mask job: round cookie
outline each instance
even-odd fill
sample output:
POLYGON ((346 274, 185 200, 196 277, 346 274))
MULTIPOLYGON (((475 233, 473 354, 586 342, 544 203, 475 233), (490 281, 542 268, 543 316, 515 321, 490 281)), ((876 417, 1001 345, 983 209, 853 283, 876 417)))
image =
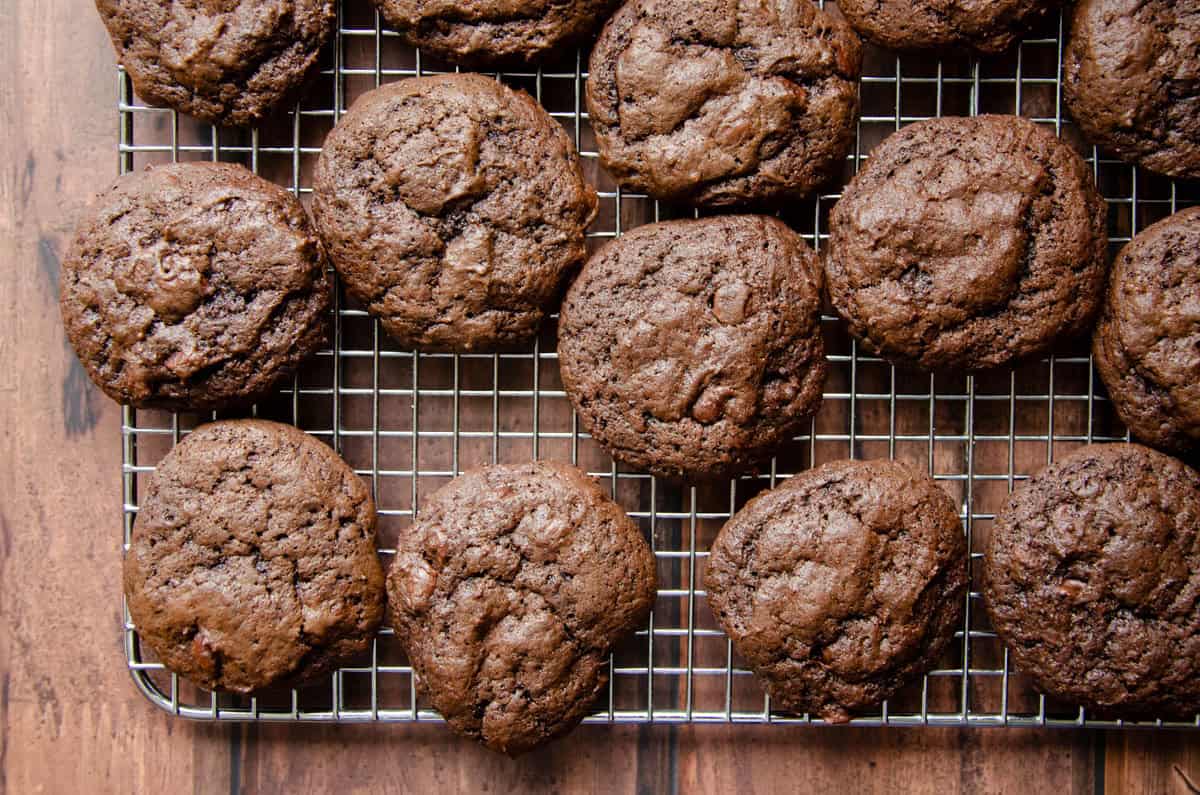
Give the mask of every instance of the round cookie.
POLYGON ((996 518, 986 556, 983 593, 993 627, 1008 648, 1019 671, 1032 677, 1039 690, 1109 716, 1194 718, 1200 706, 1200 474, 1179 461, 1140 445, 1088 446, 1052 463, 1015 492, 996 518))
POLYGON ((558 352, 563 385, 585 429, 620 461, 667 478, 706 479, 730 476, 755 465, 793 435, 820 406, 826 369, 820 322, 820 279, 818 258, 799 236, 775 219, 763 216, 721 216, 642 226, 610 242, 589 259, 564 299, 559 322, 558 352))
POLYGON ((158 465, 137 514, 124 564, 124 588, 129 611, 140 637, 166 667, 207 690, 248 693, 274 685, 305 683, 331 671, 342 662, 368 648, 384 612, 384 575, 374 547, 375 510, 366 486, 332 449, 294 427, 260 420, 219 421, 195 429, 167 454, 158 465))
POLYGON ((380 320, 385 330, 406 346, 428 350, 467 351, 507 349, 530 341, 559 297, 565 276, 585 258, 585 231, 597 211, 597 194, 584 180, 578 157, 563 128, 528 96, 481 75, 455 74, 402 80, 363 94, 327 138, 314 175, 314 217, 346 289, 380 320))
POLYGON ((621 185, 662 199, 683 200, 706 206, 777 202, 808 195, 841 170, 855 138, 861 57, 859 41, 847 24, 806 2, 763 3, 752 0, 718 0, 699 4, 691 0, 630 0, 607 22, 591 55, 585 98, 603 165, 621 185))
POLYGON ((1200 179, 1200 0, 1080 0, 1076 6, 1064 60, 1063 86, 1065 100, 1073 117, 1089 140, 1124 160, 1168 176, 1200 179))
POLYGON ((776 708, 839 722, 849 721, 852 711, 874 706, 935 665, 950 642, 961 619, 968 582, 966 541, 953 501, 931 478, 902 463, 883 460, 834 462, 799 474, 751 500, 724 525, 712 547, 704 582, 714 615, 769 694, 776 708))
POLYGON ((1101 302, 1106 271, 1106 207, 1082 158, 1051 132, 1015 116, 984 116, 969 118, 936 118, 907 126, 880 143, 830 214, 831 247, 825 272, 833 305, 865 347, 896 363, 913 364, 929 370, 994 368, 1048 349, 1055 341, 1086 330, 1101 302))
POLYGON ((1095 363, 1119 417, 1137 438, 1170 453, 1186 454, 1200 447, 1200 235, 1200 206, 1181 211, 1141 231, 1119 254, 1110 272, 1107 299, 1093 338, 1095 363))
POLYGON ((325 343, 333 287, 323 250, 299 201, 287 191, 234 164, 199 162, 160 166, 121 177, 80 223, 60 273, 60 304, 67 335, 90 378, 114 400, 138 407, 207 410, 247 404, 263 396, 325 343))
POLYGON ((117 58, 131 78, 137 94, 151 104, 171 107, 210 123, 242 126, 257 123, 275 106, 294 92, 317 63, 320 50, 334 29, 336 16, 334 0, 247 0, 202 3, 191 0, 96 0, 96 5, 112 39, 117 58))
POLYGON ((456 64, 473 65, 503 64, 538 60, 576 42, 597 28, 618 0, 450 0, 373 0, 380 13, 408 44, 456 64))
POLYGON ((391 622, 416 672, 418 685, 455 731, 513 757, 569 731, 585 717, 608 680, 608 656, 613 645, 645 622, 656 595, 655 557, 634 522, 585 473, 565 464, 537 462, 477 469, 455 479, 423 501, 416 523, 402 533, 387 581, 391 622))
POLYGON ((986 54, 1000 53, 1008 49, 1050 9, 1058 6, 1057 0, 991 0, 984 2, 972 0, 849 0, 838 0, 838 8, 854 28, 867 39, 881 46, 898 50, 928 50, 937 49, 970 50, 986 54))

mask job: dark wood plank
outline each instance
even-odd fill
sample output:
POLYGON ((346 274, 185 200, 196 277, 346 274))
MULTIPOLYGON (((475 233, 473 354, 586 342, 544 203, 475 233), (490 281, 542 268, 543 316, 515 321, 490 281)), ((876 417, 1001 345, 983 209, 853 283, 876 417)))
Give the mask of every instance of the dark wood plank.
POLYGON ((1180 732, 1111 732, 1106 737, 1105 791, 1119 795, 1155 795, 1159 794, 1200 795, 1200 739, 1193 734, 1180 732))
POLYGON ((1094 792, 1097 737, 1091 733, 1014 730, 921 729, 845 729, 699 726, 680 730, 679 792, 714 792, 765 793, 784 791, 879 793, 1018 793, 1049 792, 1076 795, 1094 792))
POLYGON ((421 793, 467 791, 521 792, 672 792, 668 751, 672 732, 669 728, 585 726, 555 744, 513 760, 457 737, 441 725, 415 726, 259 726, 246 728, 241 773, 246 793, 340 791, 421 793))
POLYGON ((485 785, 503 791, 540 792, 597 791, 770 793, 784 790, 877 792, 951 793, 1052 791, 1075 795, 1095 793, 1098 734, 1080 732, 955 730, 951 729, 903 730, 816 729, 742 726, 583 727, 564 740, 517 760, 510 760, 453 737, 443 726, 409 727, 247 727, 241 770, 246 792, 319 791, 338 786, 354 793, 382 784, 391 792, 414 792, 478 790, 485 785), (403 776, 387 777, 399 761, 403 759, 403 776))

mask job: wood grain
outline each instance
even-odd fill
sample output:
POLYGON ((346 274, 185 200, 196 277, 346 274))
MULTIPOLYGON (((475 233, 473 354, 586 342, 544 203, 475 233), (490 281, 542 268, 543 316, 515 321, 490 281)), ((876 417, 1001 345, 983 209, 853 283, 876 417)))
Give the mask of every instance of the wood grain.
POLYGON ((1143 732, 1111 733, 1107 738, 1105 773, 1106 792, 1119 793, 1123 795, 1148 795, 1155 794, 1200 795, 1200 743, 1194 735, 1178 732, 1151 733, 1143 732))
POLYGON ((874 793, 882 795, 905 792, 952 793, 1019 793, 1052 792, 1063 795, 1094 792, 1095 736, 1088 733, 1054 733, 1026 731, 947 729, 905 730, 815 729, 783 729, 775 727, 694 727, 683 730, 680 747, 680 791, 772 793, 786 786, 800 791, 874 793))
POLYGON ((0 5, 0 63, 6 80, 0 100, 0 422, 0 792, 277 792, 572 791, 605 790, 650 792, 819 790, 864 792, 1188 792, 1185 776, 1200 783, 1200 738, 1187 734, 924 730, 821 730, 772 727, 585 727, 551 748, 515 761, 492 755, 434 726, 214 726, 171 719, 144 702, 128 681, 120 645, 119 552, 119 410, 91 387, 62 338, 56 303, 57 266, 73 221, 88 199, 115 174, 115 80, 108 41, 87 0, 53 3, 19 0, 0 5))

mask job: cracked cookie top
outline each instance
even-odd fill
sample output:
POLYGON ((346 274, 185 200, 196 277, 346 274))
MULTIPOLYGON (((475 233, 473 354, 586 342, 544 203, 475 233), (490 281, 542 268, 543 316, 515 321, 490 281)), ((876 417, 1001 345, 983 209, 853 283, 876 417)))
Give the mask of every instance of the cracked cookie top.
POLYGON ((1167 176, 1200 179, 1200 3, 1196 0, 1081 0, 1075 7, 1063 69, 1064 98, 1072 116, 1090 141, 1126 160, 1167 176))
POLYGON ((855 29, 872 42, 891 49, 920 50, 946 48, 971 50, 987 54, 1004 52, 1049 10, 1059 5, 1059 0, 908 0, 838 0, 838 7, 855 29))
POLYGON ((563 128, 527 95, 478 74, 454 74, 401 80, 363 94, 326 139, 314 177, 314 218, 345 286, 403 345, 429 350, 473 351, 509 348, 530 341, 559 296, 563 279, 585 256, 585 231, 598 209, 595 191, 585 182, 577 156, 563 128))
POLYGON ((1090 445, 1052 463, 1014 492, 995 520, 986 557, 983 590, 992 625, 1009 650, 1018 671, 1031 677, 1041 691, 1098 711, 1102 716, 1191 718, 1200 711, 1200 474, 1176 459, 1137 444, 1090 445))
POLYGON ((624 186, 659 198, 688 200, 706 206, 777 202, 810 194, 840 170, 853 142, 858 104, 858 80, 861 64, 860 43, 849 26, 807 2, 731 0, 698 3, 691 0, 630 0, 607 23, 592 52, 585 97, 603 165, 624 186))
POLYGON ((645 622, 656 594, 655 557, 635 523, 585 473, 565 464, 539 462, 487 467, 461 475, 423 501, 417 521, 401 535, 387 581, 391 622, 416 671, 417 683, 454 730, 499 751, 515 756, 569 731, 584 718, 608 679, 608 656, 613 644, 645 622))
POLYGON ((325 342, 333 285, 322 248, 299 201, 290 193, 234 164, 198 162, 160 166, 121 177, 80 223, 60 273, 60 306, 68 337, 92 380, 114 400, 136 406, 185 410, 214 409, 247 404, 263 396, 325 342))
POLYGON ((1138 438, 1169 453, 1186 454, 1200 446, 1200 240, 1200 206, 1178 212, 1141 231, 1117 256, 1110 275, 1106 302, 1092 343, 1096 365, 1119 417, 1138 438))
POLYGON ((384 612, 384 581, 374 542, 375 510, 366 486, 332 449, 292 426, 258 420, 219 421, 197 428, 172 449, 158 465, 137 514, 124 564, 124 587, 130 613, 140 637, 168 668, 205 689, 247 693, 277 684, 299 684, 327 673, 347 658, 367 649, 384 612))
POLYGON ((335 6, 332 0, 96 0, 96 5, 112 39, 118 59, 132 79, 138 95, 152 104, 168 106, 210 123, 242 126, 256 123, 297 88, 317 62, 321 48, 335 27, 335 6))
POLYGON ((471 65, 494 65, 535 61, 575 42, 597 28, 619 0, 373 0, 381 15, 396 28, 407 43, 456 64, 471 65))
POLYGON ((860 173, 850 182, 831 214, 826 276, 831 300, 856 337, 889 360, 935 370, 954 368, 977 370, 998 367, 1049 348, 1057 340, 1086 330, 1100 305, 1106 272, 1106 207, 1082 158, 1051 132, 1016 116, 982 116, 970 118, 938 118, 906 126, 876 147, 860 173))
POLYGON ((559 359, 563 384, 587 431, 621 461, 662 476, 704 479, 731 476, 763 460, 788 438, 820 407, 826 370, 820 323, 820 273, 816 255, 798 235, 779 221, 765 216, 721 216, 641 226, 609 243, 589 259, 564 299, 559 322, 559 359))
POLYGON ((875 706, 935 664, 949 643, 961 618, 967 585, 967 549, 961 523, 952 500, 931 478, 902 463, 883 460, 834 462, 797 475, 753 499, 727 522, 714 542, 704 580, 712 612, 779 708, 836 722, 849 720, 852 710, 875 706))

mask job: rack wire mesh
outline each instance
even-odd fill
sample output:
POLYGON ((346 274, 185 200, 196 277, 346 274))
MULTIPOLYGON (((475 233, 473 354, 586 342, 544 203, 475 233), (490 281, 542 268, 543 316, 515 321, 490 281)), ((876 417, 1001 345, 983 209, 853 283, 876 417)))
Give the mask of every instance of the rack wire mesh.
MULTIPOLYGON (((1044 697, 1015 669, 987 622, 977 588, 983 548, 996 510, 1012 489, 1052 458, 1084 443, 1126 440, 1096 376, 1084 341, 1002 373, 929 375, 897 368, 862 352, 836 317, 824 317, 830 369, 823 408, 804 433, 763 471, 716 487, 682 487, 620 468, 580 428, 559 382, 552 327, 525 352, 481 355, 424 354, 397 348, 362 309, 341 296, 335 305, 332 343, 274 398, 255 407, 254 414, 294 423, 336 449, 371 485, 378 505, 380 555, 387 566, 397 534, 419 513, 421 497, 472 465, 544 458, 574 462, 602 480, 651 539, 661 586, 650 621, 611 656, 609 685, 589 722, 822 723, 817 718, 776 713, 715 622, 705 603, 702 574, 708 546, 724 521, 754 494, 797 471, 829 459, 897 457, 927 469, 958 502, 970 548, 972 581, 963 623, 940 665, 877 710, 856 715, 854 725, 1092 726, 1200 727, 1200 715, 1187 722, 1096 720, 1075 706, 1044 697)), ((907 123, 938 115, 1019 113, 1051 127, 1087 156, 1109 205, 1110 244, 1114 251, 1141 228, 1177 209, 1200 203, 1200 189, 1142 172, 1088 147, 1063 111, 1061 74, 1064 22, 1056 16, 1007 55, 991 58, 898 56, 867 47, 861 88, 862 112, 856 144, 842 175, 849 179, 880 140, 907 123)), ((204 159, 238 162, 306 197, 323 137, 357 96, 383 82, 453 69, 402 44, 364 0, 343 0, 321 73, 297 105, 253 131, 212 128, 138 100, 125 73, 117 68, 119 169, 122 174, 152 163, 204 159)), ((142 646, 126 611, 124 637, 128 666, 139 689, 158 707, 184 717, 209 720, 402 721, 440 720, 416 690, 413 674, 389 629, 381 629, 368 656, 317 686, 242 697, 204 692, 168 672, 142 646)), ((572 135, 601 199, 601 213, 589 233, 594 244, 643 223, 692 213, 619 189, 600 168, 582 97, 588 53, 580 50, 535 70, 495 74, 498 78, 535 96, 572 135)), ((218 416, 126 410, 123 414, 123 521, 125 549, 143 488, 156 463, 191 427, 218 416)), ((839 194, 831 192, 787 208, 780 214, 818 248, 825 246, 827 213, 839 194)))

